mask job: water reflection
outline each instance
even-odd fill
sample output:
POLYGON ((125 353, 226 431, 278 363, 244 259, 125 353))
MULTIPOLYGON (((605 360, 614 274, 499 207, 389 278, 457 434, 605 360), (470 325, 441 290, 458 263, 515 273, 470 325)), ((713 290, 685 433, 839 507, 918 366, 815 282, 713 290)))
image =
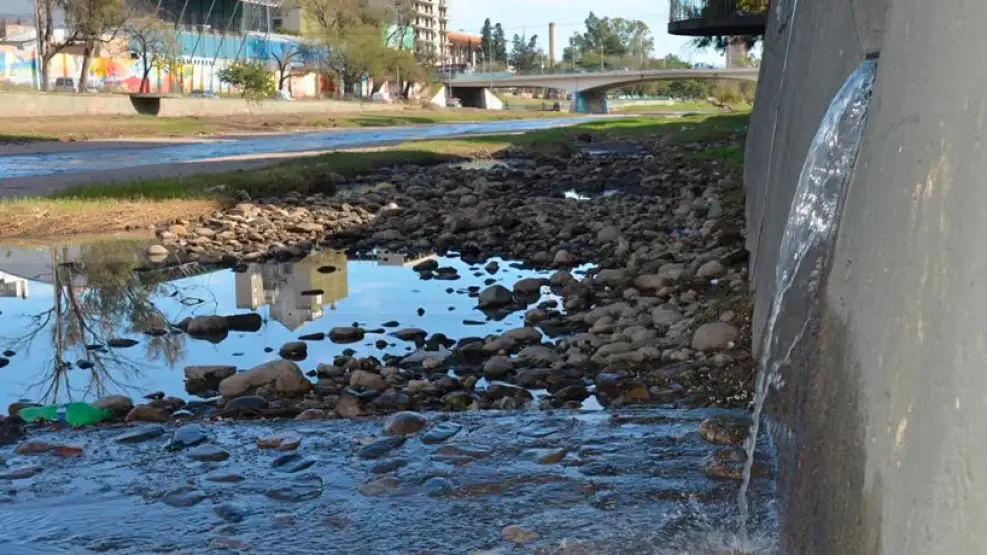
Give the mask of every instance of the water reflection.
MULTIPOLYGON (((151 270, 145 256, 147 244, 137 241, 115 241, 52 248, 0 247, 0 349, 13 351, 8 365, 0 370, 0 407, 22 398, 34 401, 80 400, 116 393, 138 396, 155 390, 184 397, 183 367, 193 365, 231 364, 244 369, 277 358, 278 347, 301 336, 357 323, 368 328, 379 328, 383 322, 393 321, 456 338, 487 335, 523 325, 523 312, 514 313, 499 321, 487 320, 468 293, 468 286, 482 286, 490 278, 510 287, 514 280, 539 274, 511 267, 510 261, 499 260, 502 269, 492 276, 458 258, 440 258, 441 265, 455 268, 461 279, 421 281, 410 267, 432 256, 408 256, 378 251, 372 260, 348 260, 343 252, 321 252, 297 261, 246 265, 233 270, 189 265, 151 270), (257 313, 263 323, 259 331, 232 331, 218 344, 194 339, 176 330, 176 324, 193 315, 227 315, 257 313)), ((311 341, 302 368, 309 371, 351 346, 362 355, 405 354, 414 347, 385 334, 368 334, 365 343, 344 346, 325 341, 311 341), (374 346, 383 338, 386 347, 374 346)))

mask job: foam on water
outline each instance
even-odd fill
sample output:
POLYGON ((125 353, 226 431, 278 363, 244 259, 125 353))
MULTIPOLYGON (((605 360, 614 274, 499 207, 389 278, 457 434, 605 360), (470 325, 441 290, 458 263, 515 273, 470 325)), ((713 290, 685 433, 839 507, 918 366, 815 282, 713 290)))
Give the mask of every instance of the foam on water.
POLYGON ((740 511, 740 540, 744 546, 751 540, 748 529, 749 510, 747 492, 750 484, 761 415, 770 390, 783 384, 782 369, 789 363, 794 350, 798 346, 808 327, 808 318, 799 326, 779 326, 780 319, 792 306, 799 311, 808 305, 817 291, 828 246, 838 225, 841 201, 853 170, 866 121, 877 68, 876 60, 867 60, 848 78, 831 103, 816 133, 801 171, 779 251, 775 277, 775 292, 764 333, 760 352, 751 432, 746 444, 747 458, 738 500, 740 511))

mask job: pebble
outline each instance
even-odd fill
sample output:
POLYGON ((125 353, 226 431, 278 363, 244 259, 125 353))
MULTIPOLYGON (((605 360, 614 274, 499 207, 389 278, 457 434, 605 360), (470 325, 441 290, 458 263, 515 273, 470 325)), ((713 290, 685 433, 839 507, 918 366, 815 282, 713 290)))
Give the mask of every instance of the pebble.
POLYGON ((230 453, 216 446, 207 444, 205 445, 200 445, 188 450, 186 454, 190 459, 206 462, 218 462, 226 460, 230 458, 230 453))
POLYGON ((522 544, 529 543, 538 539, 539 536, 536 532, 529 530, 517 525, 508 525, 503 528, 501 532, 502 537, 508 542, 516 544, 522 544))

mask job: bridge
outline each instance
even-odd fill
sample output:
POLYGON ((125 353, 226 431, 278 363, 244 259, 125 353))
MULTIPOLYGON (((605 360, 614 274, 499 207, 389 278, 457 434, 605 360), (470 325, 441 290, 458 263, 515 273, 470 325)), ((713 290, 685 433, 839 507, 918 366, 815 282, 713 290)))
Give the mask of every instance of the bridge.
POLYGON ((608 70, 596 72, 573 72, 528 74, 496 73, 467 73, 446 77, 443 81, 451 90, 452 95, 461 99, 464 105, 490 109, 500 109, 502 105, 490 91, 497 88, 546 88, 567 90, 572 96, 572 111, 583 113, 607 113, 606 91, 643 82, 690 79, 757 81, 759 71, 755 68, 735 69, 679 69, 657 70, 608 70))

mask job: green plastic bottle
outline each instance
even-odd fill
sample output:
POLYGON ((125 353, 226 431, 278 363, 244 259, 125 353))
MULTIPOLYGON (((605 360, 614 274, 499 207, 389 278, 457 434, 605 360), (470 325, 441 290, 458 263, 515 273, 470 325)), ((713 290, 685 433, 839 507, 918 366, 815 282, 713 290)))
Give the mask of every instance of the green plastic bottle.
POLYGON ((75 427, 93 425, 111 419, 113 414, 109 411, 97 408, 88 403, 82 402, 74 402, 65 404, 53 404, 41 407, 33 407, 22 409, 17 415, 26 422, 35 422, 44 421, 62 423, 75 427))

